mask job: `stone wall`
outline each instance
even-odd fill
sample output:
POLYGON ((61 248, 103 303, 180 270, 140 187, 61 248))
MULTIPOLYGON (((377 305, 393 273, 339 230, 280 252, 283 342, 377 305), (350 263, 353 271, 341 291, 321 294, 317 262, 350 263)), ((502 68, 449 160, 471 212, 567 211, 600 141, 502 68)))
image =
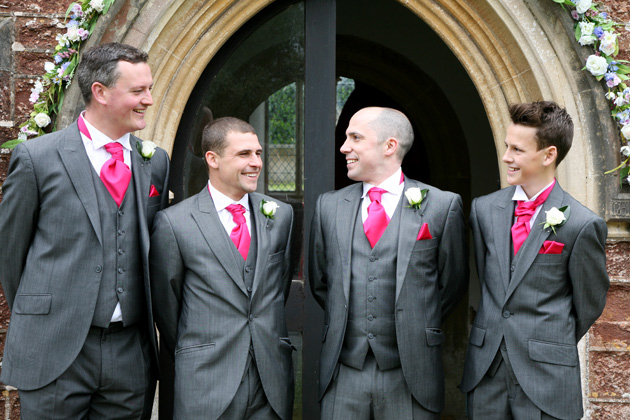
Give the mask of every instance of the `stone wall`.
MULTIPOLYGON (((16 138, 19 125, 26 120, 32 109, 28 99, 34 79, 43 73, 44 61, 50 61, 56 42, 56 34, 64 32, 63 21, 66 10, 73 0, 0 0, 0 103, 0 143, 16 138)), ((607 246, 608 268, 612 283, 605 312, 590 331, 588 362, 589 412, 591 419, 606 420, 630 419, 630 241, 626 240, 610 241, 607 246)), ((16 391, 0 386, 0 420, 19 419, 19 404, 16 391)), ((626 0, 603 0, 599 10, 608 12, 616 21, 630 22, 630 3, 626 0)), ((4 298, 0 295, 0 356, 2 352, 9 317, 9 311, 4 298)), ((630 25, 620 29, 620 59, 630 60, 630 25)), ((7 149, 0 149, 0 187, 6 176, 10 154, 7 149)), ((2 238, 0 252, 10 252, 10 238, 2 238)), ((3 196, 0 188, 0 201, 3 196)))

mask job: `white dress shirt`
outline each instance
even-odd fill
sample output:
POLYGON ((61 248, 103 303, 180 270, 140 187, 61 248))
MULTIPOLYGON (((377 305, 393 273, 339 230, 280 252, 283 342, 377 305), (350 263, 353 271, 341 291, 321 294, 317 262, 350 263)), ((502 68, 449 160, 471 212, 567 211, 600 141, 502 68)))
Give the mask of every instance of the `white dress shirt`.
MULTIPOLYGON (((381 203, 390 219, 394 213, 404 189, 404 183, 400 183, 402 171, 400 167, 396 172, 380 184, 375 186, 388 191, 382 194, 381 199, 381 203)), ((368 214, 367 210, 371 201, 367 192, 376 185, 363 182, 362 207, 361 211, 362 215, 362 221, 365 222, 368 214)))
POLYGON ((236 224, 233 220, 232 213, 225 208, 232 204, 241 204, 247 210, 244 214, 247 227, 251 237, 250 211, 249 206, 248 194, 245 194, 239 201, 235 201, 230 198, 213 187, 209 180, 208 185, 212 199, 221 222, 229 236, 236 224))

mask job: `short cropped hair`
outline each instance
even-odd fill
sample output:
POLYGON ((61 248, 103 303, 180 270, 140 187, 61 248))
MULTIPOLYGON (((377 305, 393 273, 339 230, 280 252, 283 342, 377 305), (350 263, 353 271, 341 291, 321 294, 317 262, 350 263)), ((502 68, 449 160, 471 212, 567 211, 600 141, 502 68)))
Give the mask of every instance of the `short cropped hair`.
POLYGON ((114 86, 120 76, 120 73, 117 67, 118 61, 125 61, 134 64, 148 62, 148 54, 130 45, 118 43, 109 43, 90 48, 84 53, 77 70, 77 75, 82 96, 86 104, 89 105, 92 99, 92 87, 93 83, 97 82, 107 87, 114 86))
POLYGON ((510 116, 513 123, 519 125, 536 128, 537 151, 553 145, 557 148, 557 155, 556 168, 563 159, 564 159, 571 147, 574 131, 574 126, 571 117, 565 109, 560 107, 557 103, 550 101, 537 101, 537 102, 517 104, 510 105, 509 110, 510 116))
POLYGON ((398 139, 398 150, 397 155, 401 162, 413 145, 414 138, 414 134, 412 126, 405 114, 395 109, 389 108, 380 108, 376 117, 369 123, 370 127, 376 131, 379 143, 383 142, 392 137, 398 139))
POLYGON ((227 145, 227 136, 230 132, 243 133, 249 133, 256 134, 255 130, 252 125, 240 119, 232 117, 222 117, 208 123, 204 128, 202 136, 202 150, 204 157, 209 150, 221 156, 227 145))

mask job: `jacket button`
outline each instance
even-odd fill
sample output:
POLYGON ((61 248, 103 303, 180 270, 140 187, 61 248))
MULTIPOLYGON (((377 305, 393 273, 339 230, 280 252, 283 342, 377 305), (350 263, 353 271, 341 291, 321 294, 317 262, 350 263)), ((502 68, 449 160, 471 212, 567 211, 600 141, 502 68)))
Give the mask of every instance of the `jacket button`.
POLYGON ((251 313, 249 316, 249 321, 252 322, 254 321, 254 317, 251 313))
POLYGON ((118 293, 123 293, 124 291, 125 290, 121 287, 118 287, 117 290, 118 293))
POLYGON ((503 313, 503 317, 505 318, 509 318, 511 315, 510 311, 506 310, 503 313))
POLYGON ((369 333, 368 335, 368 339, 373 339, 375 337, 373 333, 369 333))
POLYGON ((98 273, 102 272, 102 266, 98 265, 95 267, 95 271, 98 273))

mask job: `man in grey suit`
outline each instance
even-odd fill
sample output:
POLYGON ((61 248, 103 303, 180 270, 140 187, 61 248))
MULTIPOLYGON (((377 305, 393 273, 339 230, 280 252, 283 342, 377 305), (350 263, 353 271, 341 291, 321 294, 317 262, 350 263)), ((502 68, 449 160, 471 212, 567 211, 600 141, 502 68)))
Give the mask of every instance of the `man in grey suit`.
POLYGON ((154 306, 160 308, 156 313, 156 321, 167 352, 175 361, 174 418, 183 420, 194 419, 288 419, 292 417, 293 387, 292 345, 288 337, 285 315, 285 305, 291 282, 290 252, 293 212, 290 206, 255 192, 262 165, 260 144, 252 126, 236 118, 224 117, 210 123, 203 129, 202 148, 209 171, 209 183, 196 195, 157 214, 151 238, 151 276, 154 306))
POLYGON ((68 128, 18 145, 12 155, 8 176, 3 186, 4 199, 0 205, 0 236, 12 245, 0 254, 1 279, 6 299, 12 312, 2 367, 2 381, 19 389, 22 419, 137 419, 149 417, 154 394, 157 350, 151 308, 148 274, 149 229, 155 213, 167 204, 169 163, 167 153, 128 134, 145 127, 144 112, 152 103, 151 92, 152 80, 147 54, 128 45, 112 43, 86 51, 78 70, 79 85, 86 103, 86 111, 68 128))
POLYGON ((321 400, 321 418, 345 420, 439 419, 444 403, 444 395, 441 346, 445 338, 441 328, 442 321, 465 292, 468 280, 466 233, 460 196, 402 176, 401 162, 413 143, 413 130, 405 114, 393 109, 373 107, 360 110, 351 118, 341 151, 346 157, 349 178, 360 182, 340 190, 323 194, 318 199, 311 227, 308 274, 313 295, 325 311, 320 368, 319 396, 321 400))
POLYGON ((502 159, 507 166, 507 180, 512 186, 473 201, 470 219, 474 240, 477 270, 481 284, 481 301, 470 332, 469 344, 461 390, 467 393, 468 415, 471 420, 550 419, 576 420, 583 416, 580 371, 577 344, 603 311, 609 282, 606 270, 605 244, 607 233, 605 222, 565 192, 555 179, 555 169, 569 151, 573 136, 573 125, 570 115, 554 102, 540 102, 512 105, 509 110, 512 122, 508 127, 505 142, 507 149, 502 159))

